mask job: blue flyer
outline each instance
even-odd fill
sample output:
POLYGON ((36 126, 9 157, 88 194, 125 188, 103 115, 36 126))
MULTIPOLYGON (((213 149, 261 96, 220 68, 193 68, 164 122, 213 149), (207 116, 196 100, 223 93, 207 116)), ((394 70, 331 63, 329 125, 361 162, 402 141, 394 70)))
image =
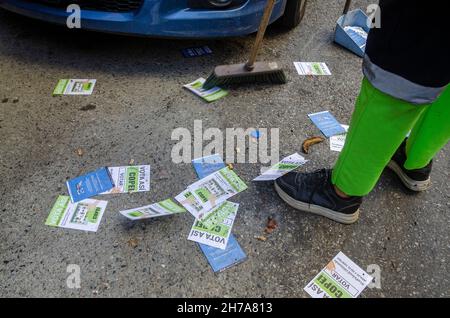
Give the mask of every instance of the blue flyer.
POLYGON ((208 55, 212 54, 212 50, 207 46, 204 46, 202 47, 186 48, 182 50, 182 53, 185 58, 197 57, 198 56, 208 55))
POLYGON ((324 135, 328 138, 335 135, 345 134, 346 131, 329 111, 317 112, 319 113, 309 114, 308 116, 313 123, 319 128, 324 135))
POLYGON ((107 191, 111 190, 114 186, 110 173, 107 167, 102 168, 97 170, 70 180, 66 182, 67 186, 72 202, 75 203, 107 191))
POLYGON ((204 157, 192 160, 193 165, 195 169, 199 179, 202 179, 211 174, 225 167, 225 165, 222 159, 218 154, 214 154, 214 155, 204 157))
POLYGON ((244 261, 247 257, 245 253, 239 245, 237 241, 231 233, 226 249, 224 250, 206 245, 202 244, 199 244, 200 247, 212 268, 214 272, 221 272, 227 269, 244 261))

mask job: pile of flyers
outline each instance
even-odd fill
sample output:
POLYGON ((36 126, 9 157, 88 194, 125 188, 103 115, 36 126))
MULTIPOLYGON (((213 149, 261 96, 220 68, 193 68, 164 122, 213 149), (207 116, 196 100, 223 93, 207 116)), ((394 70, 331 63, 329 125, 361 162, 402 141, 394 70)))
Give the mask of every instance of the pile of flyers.
POLYGON ((122 193, 145 192, 150 190, 150 165, 141 165, 138 166, 105 167, 67 181, 66 183, 69 196, 62 195, 58 197, 46 221, 46 225, 65 228, 96 232, 98 228, 107 205, 107 201, 94 199, 92 197, 99 195, 122 193))

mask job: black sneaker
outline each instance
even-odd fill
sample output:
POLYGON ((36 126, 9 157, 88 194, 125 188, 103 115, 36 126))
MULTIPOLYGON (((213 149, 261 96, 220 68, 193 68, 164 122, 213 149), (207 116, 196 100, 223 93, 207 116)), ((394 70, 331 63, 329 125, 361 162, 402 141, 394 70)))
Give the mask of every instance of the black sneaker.
POLYGON ((421 169, 413 170, 408 170, 404 168, 404 164, 406 161, 406 141, 404 141, 392 158, 388 165, 388 166, 400 179, 405 186, 409 189, 413 191, 418 192, 425 191, 431 187, 431 180, 430 176, 433 162, 432 161, 425 167, 421 169))
POLYGON ((362 202, 362 197, 353 197, 346 199, 342 198, 337 195, 331 182, 331 170, 324 169, 309 174, 301 173, 289 173, 280 178, 275 181, 275 188, 281 199, 294 208, 303 211, 312 213, 323 216, 340 223, 347 224, 351 224, 357 221, 359 217, 359 208, 362 202))

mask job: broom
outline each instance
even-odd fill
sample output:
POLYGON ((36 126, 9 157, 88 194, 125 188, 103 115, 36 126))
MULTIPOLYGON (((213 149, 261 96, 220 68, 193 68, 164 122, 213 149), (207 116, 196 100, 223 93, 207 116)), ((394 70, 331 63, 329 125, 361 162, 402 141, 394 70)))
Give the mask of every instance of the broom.
POLYGON ((255 42, 251 52, 250 57, 247 63, 230 65, 223 65, 217 66, 212 74, 208 78, 203 85, 203 89, 210 89, 216 86, 222 86, 232 84, 259 82, 278 84, 282 84, 286 83, 286 76, 283 71, 276 62, 256 62, 257 54, 261 47, 265 32, 267 27, 275 4, 275 0, 268 0, 264 12, 259 28, 255 42))

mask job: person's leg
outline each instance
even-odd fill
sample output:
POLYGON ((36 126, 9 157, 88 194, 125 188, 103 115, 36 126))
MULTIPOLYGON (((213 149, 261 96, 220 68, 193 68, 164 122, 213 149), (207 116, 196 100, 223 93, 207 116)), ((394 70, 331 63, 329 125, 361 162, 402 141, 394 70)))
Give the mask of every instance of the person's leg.
POLYGON ((429 105, 414 105, 387 95, 372 86, 368 80, 364 79, 362 85, 360 96, 358 97, 344 148, 333 170, 332 177, 332 183, 341 191, 349 196, 365 196, 373 189, 382 172, 390 161, 393 155, 404 140, 406 136, 429 105))
POLYGON ((423 168, 429 164, 439 150, 440 150, 447 144, 450 139, 450 84, 436 102, 431 105, 422 115, 414 127, 409 138, 408 138, 406 146, 406 155, 407 159, 404 165, 404 169, 413 170, 423 168))

